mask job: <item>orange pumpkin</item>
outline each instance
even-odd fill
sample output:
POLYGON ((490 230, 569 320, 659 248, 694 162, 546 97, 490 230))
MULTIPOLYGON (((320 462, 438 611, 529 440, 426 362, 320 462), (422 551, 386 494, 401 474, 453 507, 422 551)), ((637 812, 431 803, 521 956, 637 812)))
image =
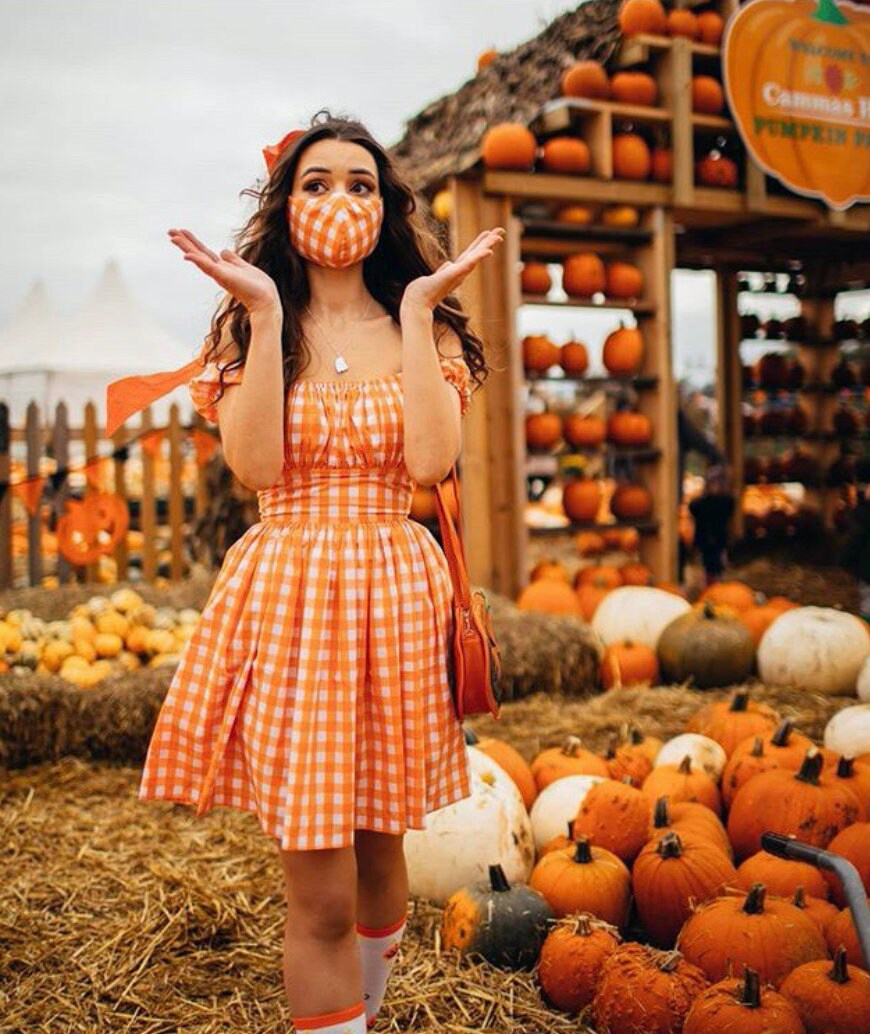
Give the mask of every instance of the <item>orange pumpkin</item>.
POLYGON ((619 534, 618 543, 618 548, 627 553, 637 552, 640 544, 640 536, 638 530, 632 526, 631 528, 617 529, 619 534))
POLYGON ((646 843, 648 831, 652 818, 652 805, 650 800, 638 789, 627 783, 608 778, 592 787, 583 798, 574 820, 575 835, 586 835, 598 846, 612 852, 629 865, 646 843))
POLYGON ((599 62, 592 60, 581 60, 573 64, 564 71, 561 80, 561 91, 563 96, 600 99, 607 99, 610 94, 608 77, 604 68, 599 62))
POLYGON ((588 368, 589 362, 588 350, 585 344, 577 340, 571 340, 564 343, 561 348, 559 362, 565 372, 576 377, 582 376, 588 368))
POLYGON ((537 796, 537 786, 530 766, 523 756, 510 744, 503 740, 493 737, 482 737, 472 744, 504 769, 516 785, 520 792, 527 810, 531 808, 537 796))
POLYGON ((668 34, 673 37, 681 36, 691 39, 696 39, 700 31, 697 19, 693 12, 686 9, 675 8, 667 13, 667 24, 668 34))
POLYGON ((826 127, 825 119, 839 120, 844 129, 860 110, 868 93, 867 69, 855 58, 867 49, 870 15, 866 8, 824 0, 818 4, 794 4, 783 0, 760 0, 740 8, 731 20, 723 66, 727 79, 731 109, 745 143, 759 165, 775 174, 786 186, 799 193, 825 199, 833 207, 844 208, 857 199, 870 197, 866 161, 848 159, 848 153, 824 132, 800 132, 805 125, 815 128, 816 120, 826 127), (766 132, 768 122, 791 118, 799 127, 796 133, 772 137, 766 132), (827 100, 837 105, 821 113, 800 105, 803 98, 827 100))
POLYGON ((480 72, 491 64, 498 55, 499 52, 493 48, 489 48, 479 54, 477 60, 477 71, 480 72))
POLYGON ((57 548, 61 555, 73 565, 80 566, 97 561, 103 555, 110 555, 117 544, 125 539, 129 526, 129 509, 124 499, 113 492, 96 492, 85 496, 83 500, 67 499, 64 504, 64 511, 57 524, 57 548))
POLYGON ((521 288, 524 293, 545 295, 550 291, 552 284, 552 279, 546 264, 541 262, 525 262, 521 271, 521 288))
POLYGON ((573 225, 589 225, 593 220, 593 211, 588 206, 571 203, 559 206, 555 214, 555 221, 563 223, 569 223, 573 225))
POLYGON ((648 490, 643 485, 626 483, 618 486, 611 497, 610 503, 611 511, 617 519, 628 521, 642 520, 648 518, 652 511, 652 498, 648 490))
POLYGON ((570 586, 558 579, 542 578, 527 584, 520 593, 516 601, 517 609, 556 615, 572 615, 581 616, 579 603, 575 592, 570 586))
POLYGON ((538 145, 534 135, 525 125, 505 122, 491 127, 485 132, 481 145, 482 158, 485 167, 495 169, 531 170, 534 164, 538 145))
POLYGON ((736 164, 730 159, 716 151, 713 151, 696 163, 696 173, 698 181, 703 185, 730 188, 737 187, 738 173, 736 164))
POLYGON ((605 760, 582 746, 582 742, 577 736, 569 735, 561 745, 547 748, 537 754, 531 764, 532 773, 539 793, 557 779, 573 775, 593 775, 607 778, 609 774, 605 760))
POLYGON ((693 1003, 682 1029, 683 1034, 719 1034, 724 1031, 739 1031, 743 1034, 774 1031, 778 1034, 807 1034, 799 1012, 788 998, 769 987, 763 987, 757 970, 746 965, 742 977, 729 977, 713 984, 699 995, 693 1003))
MULTIPOLYGON (((855 866, 867 892, 870 894, 870 822, 857 822, 838 833, 828 845, 828 850, 844 857, 855 866)), ((840 908, 845 907, 846 899, 839 879, 832 873, 825 873, 825 878, 830 889, 830 895, 840 908)))
POLYGON ((551 138, 545 142, 542 148, 541 166, 547 171, 555 173, 572 174, 584 174, 589 172, 591 165, 589 146, 581 139, 575 137, 559 135, 551 138))
POLYGON ((607 264, 605 292, 608 297, 620 299, 640 298, 643 290, 643 275, 638 267, 627 262, 615 261, 607 264))
POLYGON ((652 437, 652 423, 646 415, 636 411, 628 410, 619 410, 611 415, 607 424, 607 439, 618 446, 638 448, 648 446, 652 437))
POLYGON ((563 288, 568 295, 574 297, 587 297, 604 291, 606 283, 605 265, 598 255, 592 252, 579 252, 568 256, 563 261, 563 271, 562 284, 563 288))
POLYGON ((699 41, 709 45, 716 46, 720 44, 724 28, 724 22, 721 16, 715 11, 705 11, 698 15, 697 19, 698 27, 698 37, 699 41))
POLYGON ((592 582, 578 584, 575 590, 580 607, 581 615, 586 622, 591 622, 597 608, 602 600, 613 588, 605 579, 599 578, 592 582))
POLYGON ((525 433, 527 446, 531 450, 549 450, 562 440, 562 420, 557 414, 549 412, 530 414, 525 417, 525 433))
POLYGON ((668 147, 659 146, 654 148, 651 155, 651 177, 655 182, 664 183, 670 183, 673 178, 673 150, 668 147))
POLYGON ((612 332, 606 337, 602 354, 602 360, 608 371, 616 376, 635 376, 641 368, 645 352, 643 335, 638 327, 626 327, 621 325, 618 329, 612 332))
POLYGON ((618 20, 619 26, 624 35, 629 36, 640 33, 660 35, 665 35, 667 31, 667 19, 665 11, 659 0, 623 0, 618 12, 618 20))
POLYGON ((870 1014, 870 974, 856 965, 848 967, 848 952, 844 946, 838 946, 834 953, 833 965, 827 959, 809 962, 795 968, 783 981, 780 992, 795 1008, 802 1020, 806 1031, 824 1031, 833 1034, 853 1034, 863 1028, 868 1029, 867 1019, 870 1014))
POLYGON ((655 79, 647 73, 636 71, 622 71, 614 74, 610 82, 612 99, 618 102, 644 106, 651 106, 655 104, 658 98, 658 87, 655 79))
POLYGON ((744 624, 751 634, 756 647, 760 644, 762 637, 772 623, 783 612, 776 608, 764 605, 762 606, 753 606, 742 611, 739 615, 740 620, 744 624))
POLYGON ((618 179, 645 180, 649 177, 651 169, 651 156, 649 147, 644 139, 639 134, 623 132, 614 135, 612 142, 612 163, 614 177, 618 179))
POLYGON ((638 226, 640 221, 640 213, 636 207, 625 205, 612 205, 606 207, 602 212, 600 218, 602 225, 614 227, 625 227, 629 228, 638 226))
POLYGON ((860 967, 864 965, 862 952, 855 925, 849 908, 845 907, 838 915, 827 924, 825 931, 828 947, 832 954, 836 953, 841 945, 845 946, 847 960, 852 966, 860 967))
POLYGON ((606 647, 601 665, 602 684, 605 690, 623 686, 648 685, 656 685, 659 678, 659 668, 656 654, 650 647, 630 640, 622 640, 612 643, 606 647))
POLYGON ((582 478, 569 481, 563 487, 562 501, 563 509, 570 520, 576 522, 593 522, 597 517, 603 496, 603 491, 601 482, 595 479, 582 478))
POLYGON ((688 754, 679 764, 664 764, 656 766, 641 788, 653 801, 666 795, 671 802, 694 801, 709 808, 717 815, 721 814, 721 797, 716 783, 706 771, 699 767, 694 767, 688 754))
POLYGON ((624 584, 638 586, 650 586, 653 582, 653 577, 652 572, 648 566, 640 562, 632 562, 622 565, 619 570, 624 584))
POLYGON ((746 688, 735 691, 730 700, 718 701, 702 706, 687 722, 686 731, 700 734, 717 741, 729 757, 738 745, 749 737, 771 735, 780 719, 779 714, 768 705, 752 700, 746 688))
POLYGON ((529 886, 543 895, 556 917, 582 912, 588 912, 618 928, 626 926, 630 904, 630 874, 624 863, 612 852, 597 845, 591 845, 585 836, 578 836, 573 847, 549 852, 536 863, 529 878, 529 886))
POLYGON ((623 583, 622 577, 618 569, 604 565, 597 565, 579 569, 575 575, 575 585, 593 584, 597 582, 606 584, 610 588, 619 588, 623 583))
POLYGON ((606 547, 604 539, 602 535, 596 532, 586 531, 581 531, 576 534, 574 538, 574 543, 581 557, 589 557, 598 556, 604 552, 606 547))
POLYGON ((823 898, 827 896, 827 885, 823 874, 810 863, 779 858, 762 850, 745 858, 737 869, 735 885, 747 891, 756 883, 763 883, 771 894, 787 898, 791 898, 799 887, 814 896, 823 898))
POLYGON ((562 563, 551 558, 547 558, 539 561, 533 566, 529 576, 529 581, 535 581, 541 578, 558 578, 570 585, 570 576, 562 563))
POLYGON ((617 928, 594 916, 589 912, 572 913, 555 922, 541 949, 537 974, 545 1000, 553 1007, 564 1012, 576 1013, 587 1007, 593 999, 601 967, 606 959, 619 946, 620 938, 617 928))
POLYGON ((522 348, 523 366, 528 371, 543 373, 559 362, 561 353, 560 348, 545 335, 526 335, 522 340, 522 348))
POLYGON ((717 606, 725 606, 737 612, 745 611, 755 606, 755 594, 751 587, 742 582, 733 580, 717 582, 705 589, 700 598, 700 602, 709 602, 717 606))
POLYGON ((653 764, 647 754, 637 748, 632 742, 615 744, 608 749, 606 756, 611 779, 628 783, 639 788, 652 769, 653 764))
POLYGON ((692 78, 692 110, 697 113, 716 115, 722 112, 724 105, 724 94, 721 84, 713 76, 699 75, 692 78))
POLYGON ((594 415, 584 416, 573 412, 564 419, 564 438, 573 448, 592 448, 600 446, 605 439, 606 427, 604 420, 594 415))
POLYGON ((713 844, 729 859, 733 858, 730 842, 725 828, 719 817, 709 808, 702 804, 692 801, 684 801, 671 804, 666 795, 655 799, 653 810, 653 820, 650 831, 650 839, 655 841, 665 832, 672 831, 698 839, 703 839, 713 844))

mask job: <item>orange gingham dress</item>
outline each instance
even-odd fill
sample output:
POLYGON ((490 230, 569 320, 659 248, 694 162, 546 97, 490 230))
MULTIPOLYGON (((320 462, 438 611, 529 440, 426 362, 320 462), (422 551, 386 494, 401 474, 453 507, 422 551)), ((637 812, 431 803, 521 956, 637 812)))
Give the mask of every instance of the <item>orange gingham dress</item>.
MULTIPOLYGON (((424 815, 471 795, 471 776, 462 727, 455 714, 448 675, 453 590, 446 559, 433 534, 408 516, 414 484, 403 459, 403 405, 400 373, 361 382, 297 380, 288 393, 285 426, 285 463, 280 481, 258 494, 259 518, 227 551, 201 618, 184 647, 154 728, 142 774, 138 798, 195 804, 198 816, 219 805, 255 812, 263 829, 286 850, 351 846, 355 827, 396 834, 424 827, 424 815)), ((213 361, 187 383, 197 412, 215 423, 218 367, 213 361)), ((444 377, 459 390, 463 415, 471 402, 471 376, 464 358, 438 356, 444 377)), ((228 370, 223 383, 239 383, 240 370, 228 370)))

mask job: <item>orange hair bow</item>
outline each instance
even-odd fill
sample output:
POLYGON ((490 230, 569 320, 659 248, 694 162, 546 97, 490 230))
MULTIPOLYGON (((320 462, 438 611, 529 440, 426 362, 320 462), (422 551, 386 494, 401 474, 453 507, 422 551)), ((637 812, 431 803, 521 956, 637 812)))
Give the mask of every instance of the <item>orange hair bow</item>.
MULTIPOLYGON (((130 375, 108 383, 106 390, 106 403, 107 415, 105 435, 109 438, 131 416, 201 372, 205 365, 202 354, 175 370, 157 372, 144 375, 130 375)), ((305 129, 293 129, 288 132, 276 143, 263 148, 262 153, 270 173, 283 152, 292 141, 304 133, 305 129)))

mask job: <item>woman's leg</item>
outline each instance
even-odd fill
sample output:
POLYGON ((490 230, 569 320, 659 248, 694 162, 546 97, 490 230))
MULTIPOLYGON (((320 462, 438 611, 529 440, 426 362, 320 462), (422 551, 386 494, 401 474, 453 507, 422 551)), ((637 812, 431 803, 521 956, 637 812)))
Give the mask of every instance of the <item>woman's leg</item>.
POLYGON ((357 908, 357 867, 353 846, 343 848, 294 851, 279 850, 286 886, 287 912, 284 941, 283 976, 285 989, 293 1017, 313 1018, 359 1006, 363 1002, 362 980, 356 928, 357 908))
POLYGON ((355 832, 355 846, 357 861, 358 934, 367 1022, 371 1027, 383 1000, 386 987, 398 947, 404 933, 408 898, 408 878, 403 847, 403 833, 396 836, 358 828, 355 832))

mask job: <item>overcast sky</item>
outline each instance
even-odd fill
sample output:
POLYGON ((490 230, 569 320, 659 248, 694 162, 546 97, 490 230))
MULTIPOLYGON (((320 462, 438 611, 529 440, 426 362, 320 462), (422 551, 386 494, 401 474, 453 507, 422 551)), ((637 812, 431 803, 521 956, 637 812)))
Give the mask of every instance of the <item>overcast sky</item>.
POLYGON ((0 46, 0 93, 1 97, 0 204, 4 246, 0 255, 0 322, 5 322, 34 280, 40 277, 61 314, 73 312, 95 284, 108 258, 115 257, 136 298, 193 349, 204 333, 219 289, 168 241, 167 228, 186 225, 215 249, 227 245, 251 212, 252 199, 237 195, 266 171, 260 150, 324 106, 359 117, 387 147, 402 135, 404 122, 433 100, 456 89, 475 72, 477 54, 490 45, 506 50, 536 34, 556 15, 577 5, 549 0, 325 0, 303 3, 265 0, 0 0, 4 15, 0 46))

